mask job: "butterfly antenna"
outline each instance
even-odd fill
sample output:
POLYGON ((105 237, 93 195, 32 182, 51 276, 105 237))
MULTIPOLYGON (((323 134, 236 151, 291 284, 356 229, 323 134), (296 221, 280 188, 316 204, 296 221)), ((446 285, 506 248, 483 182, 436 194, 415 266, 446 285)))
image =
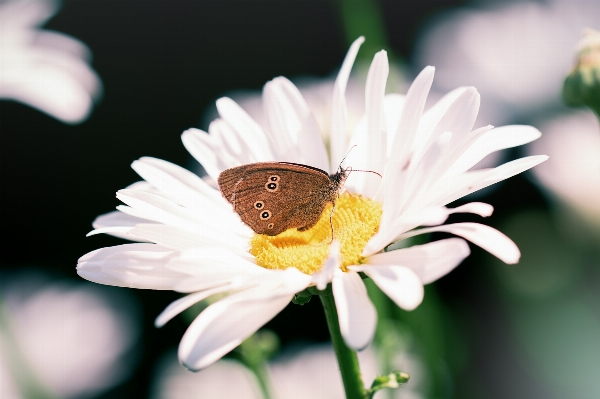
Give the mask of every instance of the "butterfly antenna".
POLYGON ((382 178, 382 175, 379 173, 374 171, 366 170, 356 170, 351 168, 353 167, 349 167, 350 171, 349 173, 353 172, 354 171, 362 172, 373 173, 377 175, 381 178, 382 178))
POLYGON ((339 166, 341 169, 341 166, 347 157, 354 147, 358 146, 356 144, 352 146, 348 151, 342 160, 340 161, 339 166))

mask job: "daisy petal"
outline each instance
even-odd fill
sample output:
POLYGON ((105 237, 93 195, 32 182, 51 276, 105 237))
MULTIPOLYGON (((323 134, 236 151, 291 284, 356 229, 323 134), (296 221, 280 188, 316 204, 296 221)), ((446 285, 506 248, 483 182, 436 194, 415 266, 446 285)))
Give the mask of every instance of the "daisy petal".
POLYGON ((185 333, 181 341, 178 353, 181 363, 190 370, 200 370, 210 365, 237 346, 287 306, 295 293, 305 288, 310 282, 310 276, 302 274, 295 269, 288 269, 284 271, 270 272, 271 280, 261 285, 238 292, 209 306, 194 321, 185 333))
POLYGON ((341 68, 336 79, 333 91, 331 118, 331 158, 330 171, 335 171, 340 163, 345 154, 347 139, 347 126, 348 112, 345 97, 345 93, 347 84, 351 70, 360 47, 364 40, 362 36, 354 41, 347 53, 341 68))
POLYGON ((366 289, 359 274, 353 271, 344 272, 339 272, 333 277, 332 284, 332 288, 339 319, 340 328, 342 336, 345 342, 350 348, 358 350, 364 349, 371 341, 374 335, 377 321, 377 314, 375 309, 368 296, 366 289))
POLYGON ((245 141, 239 137, 237 132, 225 121, 221 119, 217 119, 209 124, 209 134, 215 137, 215 140, 219 142, 218 155, 221 161, 226 167, 222 170, 241 165, 251 163, 260 162, 265 160, 256 158, 254 153, 248 147, 245 141))
POLYGON ((361 271, 368 275, 381 290, 400 307, 406 310, 413 310, 422 302, 424 295, 424 291, 423 284, 415 272, 404 266, 394 265, 386 264, 388 265, 370 266, 353 266, 351 270, 361 271))
POLYGON ((453 178, 441 179, 431 190, 443 193, 442 197, 434 198, 430 206, 443 206, 474 192, 511 177, 523 172, 547 160, 548 156, 542 155, 521 158, 501 165, 493 169, 470 171, 453 178))
MULTIPOLYGON (((231 238, 233 240, 238 240, 248 236, 249 227, 242 224, 237 215, 230 211, 229 214, 210 208, 192 211, 180 206, 165 198, 157 195, 145 192, 133 190, 121 190, 117 192, 117 198, 134 209, 133 216, 142 217, 146 219, 194 232, 204 231, 205 233, 216 232, 231 238)), ((124 212, 129 213, 128 209, 124 207, 117 208, 124 212)))
MULTIPOLYGON (((384 170, 387 153, 386 122, 384 116, 384 101, 385 89, 389 68, 386 52, 382 50, 376 54, 368 72, 365 94, 365 122, 357 127, 352 139, 352 144, 359 146, 349 153, 344 164, 350 165, 354 169, 372 171, 382 174, 384 170)), ((355 188, 356 193, 373 198, 376 194, 381 183, 381 178, 371 173, 357 173, 349 175, 347 186, 355 188)))
POLYGON ((488 217, 492 215, 494 209, 492 205, 486 203, 476 202, 471 202, 473 203, 468 203, 458 207, 449 209, 448 210, 450 214, 457 213, 471 213, 476 214, 482 217, 488 217))
POLYGON ((223 248, 213 247, 214 248, 197 249, 180 252, 175 256, 170 258, 166 268, 189 276, 185 281, 181 281, 173 289, 180 292, 191 292, 205 289, 220 284, 231 283, 235 281, 248 282, 267 278, 271 275, 269 270, 256 265, 252 260, 247 259, 244 255, 229 251, 223 248))
POLYGON ((155 158, 149 157, 144 157, 132 163, 132 168, 146 181, 154 186, 163 194, 175 202, 190 209, 199 210, 205 209, 208 206, 216 209, 213 210, 228 210, 228 203, 222 197, 218 191, 212 188, 196 175, 189 171, 172 163, 155 158))
POLYGON ((403 234, 398 237, 399 240, 426 233, 437 232, 446 232, 460 236, 479 246, 509 265, 517 263, 520 257, 520 251, 514 242, 501 232, 491 227, 485 225, 474 223, 458 223, 416 230, 403 234))
POLYGON ((412 151, 419 124, 425 104, 428 95, 434 78, 435 68, 431 66, 427 66, 420 73, 411 85, 407 93, 406 98, 405 106, 402 111, 402 115, 395 134, 395 139, 392 150, 390 152, 393 156, 388 167, 390 167, 394 170, 398 169, 396 164, 400 164, 406 161, 412 151))
POLYGON ((252 158, 262 162, 275 160, 271 145, 263 129, 234 101, 226 97, 222 97, 216 103, 218 112, 222 119, 226 121, 236 132, 238 137, 244 142, 246 147, 253 153, 252 158))
MULTIPOLYGON (((432 144, 438 140, 440 136, 446 132, 451 132, 454 134, 463 134, 467 130, 467 126, 472 125, 472 117, 475 108, 478 109, 479 103, 479 94, 474 87, 466 87, 468 88, 456 91, 457 97, 445 110, 443 115, 432 130, 430 134, 425 134, 427 140, 420 142, 423 144, 416 148, 411 164, 412 168, 416 168, 424 154, 428 151, 432 144)), ((449 99, 451 99, 455 96, 450 96, 449 99)))
MULTIPOLYGON (((365 113, 367 120, 367 129, 369 137, 369 155, 368 162, 364 169, 382 173, 384 172, 386 156, 387 156, 387 138, 385 126, 384 111, 384 100, 386 83, 389 72, 389 66, 386 52, 382 50, 376 54, 368 73, 365 92, 365 113)), ((369 173, 364 173, 365 187, 363 193, 373 198, 381 183, 381 178, 369 173)))
POLYGON ((163 290, 172 289, 175 284, 186 277, 186 275, 169 269, 165 267, 169 259, 174 256, 174 252, 155 244, 126 244, 118 246, 103 248, 89 253, 78 259, 77 272, 83 278, 97 283, 124 287, 163 290))
MULTIPOLYGON (((422 284, 428 284, 440 278, 448 273, 461 263, 470 253, 469 245, 462 239, 458 238, 450 238, 421 245, 417 245, 409 247, 373 255, 367 259, 367 265, 383 266, 386 265, 401 265, 410 268, 419 278, 422 284)), ((365 272, 371 266, 364 266, 365 272)))
MULTIPOLYGON (((199 129, 192 128, 183 132, 182 137, 182 142, 189 153, 201 164, 208 175, 212 178, 216 180, 221 172, 229 167, 224 160, 228 158, 219 144, 215 135, 211 135, 199 129)), ((210 125, 213 126, 214 122, 210 125)))
POLYGON ((193 293, 185 296, 173 302, 159 314, 155 320, 154 325, 158 328, 163 326, 174 317, 196 303, 205 299, 212 295, 225 292, 230 291, 236 288, 233 284, 222 284, 218 286, 193 293))
POLYGON ((324 265, 320 271, 312 275, 312 281, 316 286, 321 291, 325 289, 330 281, 331 281, 335 271, 339 268, 341 259, 340 247, 340 243, 338 240, 334 240, 331 244, 329 254, 327 259, 325 260, 324 265))
POLYGON ((131 228, 138 224, 145 223, 152 223, 151 221, 141 218, 129 215, 119 211, 114 211, 98 216, 93 223, 94 231, 87 234, 90 235, 100 233, 107 233, 120 238, 128 240, 134 240, 130 235, 126 234, 131 228), (122 227, 121 231, 101 231, 102 229, 109 228, 113 228, 116 227, 122 227))
MULTIPOLYGON (((328 170, 328 158, 319 127, 309 107, 299 91, 294 84, 284 77, 277 77, 265 86, 263 98, 266 104, 273 95, 277 102, 265 107, 267 119, 271 127, 270 132, 274 142, 285 136, 291 139, 291 144, 299 156, 297 162, 319 168, 323 170, 328 170)), ((294 160, 284 155, 280 160, 294 160)), ((291 153, 287 150, 280 147, 278 151, 283 150, 285 154, 291 153)))
POLYGON ((541 134, 538 129, 531 126, 525 126, 516 125, 512 126, 505 126, 493 129, 480 137, 465 151, 460 156, 447 171, 448 175, 458 174, 468 170, 479 162, 485 157, 490 154, 497 151, 526 144, 539 138, 541 134))

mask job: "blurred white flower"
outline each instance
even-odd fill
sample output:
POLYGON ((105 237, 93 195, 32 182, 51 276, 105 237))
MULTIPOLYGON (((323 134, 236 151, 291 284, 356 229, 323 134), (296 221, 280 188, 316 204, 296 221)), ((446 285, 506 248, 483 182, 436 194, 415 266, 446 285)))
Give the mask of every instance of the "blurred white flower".
MULTIPOLYGON (((157 368, 151 395, 151 399, 187 399, 216 398, 261 399, 260 389, 253 374, 237 361, 223 359, 200 373, 192 373, 180 367, 174 353, 164 356, 164 359, 157 368)), ((330 345, 313 345, 283 356, 270 364, 269 371, 274 399, 343 399, 345 395, 335 355, 330 345)), ((392 391, 395 399, 420 399, 425 397, 419 391, 424 375, 424 369, 417 358, 405 354, 397 357, 395 367, 409 372, 411 377, 408 383, 392 391)), ((368 386, 378 373, 375 353, 370 348, 358 353, 364 383, 368 386)), ((377 397, 384 397, 389 391, 381 393, 377 397)))
POLYGON ((597 27, 600 22, 600 1, 571 1, 546 4, 524 2, 504 4, 498 7, 482 9, 464 9, 442 14, 428 26, 415 47, 417 51, 416 60, 419 65, 436 65, 439 71, 436 77, 436 87, 444 91, 457 86, 474 85, 486 99, 486 104, 482 104, 483 123, 504 123, 546 106, 559 104, 563 80, 573 62, 573 47, 579 40, 584 27, 597 27))
POLYGON ((54 0, 9 0, 0 4, 0 99, 14 100, 24 103, 66 123, 79 123, 88 118, 94 102, 98 99, 101 89, 101 83, 97 74, 88 64, 91 54, 88 48, 80 41, 67 35, 39 28, 59 10, 59 2, 54 0))
POLYGON ((181 367, 177 360, 177 354, 171 352, 164 356, 157 366, 150 394, 150 399, 198 399, 211 398, 262 399, 261 392, 257 381, 253 374, 242 364, 234 360, 222 359, 200 373, 194 373, 181 367))
POLYGON ((548 162, 535 169, 533 173, 542 184, 564 204, 576 211, 583 219, 600 227, 600 129, 598 120, 592 112, 581 111, 552 120, 542 127, 544 134, 541 140, 528 146, 529 153, 536 153, 541 150, 551 158, 548 162))
POLYGON ((32 386, 36 384, 42 389, 59 398, 71 398, 94 394, 113 386, 127 376, 134 362, 131 351, 138 334, 131 301, 122 292, 115 296, 113 291, 109 299, 107 292, 88 285, 51 281, 45 278, 19 275, 15 278, 2 277, 0 302, 0 313, 2 320, 0 327, 0 398, 30 398, 32 386))

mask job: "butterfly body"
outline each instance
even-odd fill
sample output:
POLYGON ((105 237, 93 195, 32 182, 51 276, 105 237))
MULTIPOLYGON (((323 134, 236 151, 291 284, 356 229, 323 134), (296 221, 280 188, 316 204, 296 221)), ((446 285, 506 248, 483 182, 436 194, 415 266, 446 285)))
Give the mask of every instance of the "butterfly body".
POLYGON ((340 168, 338 172, 330 175, 320 169, 305 165, 283 162, 260 162, 227 169, 218 176, 218 184, 223 197, 231 204, 243 221, 257 233, 274 236, 292 227, 303 231, 315 225, 319 219, 327 203, 335 204, 341 188, 348 174, 347 170, 340 168))

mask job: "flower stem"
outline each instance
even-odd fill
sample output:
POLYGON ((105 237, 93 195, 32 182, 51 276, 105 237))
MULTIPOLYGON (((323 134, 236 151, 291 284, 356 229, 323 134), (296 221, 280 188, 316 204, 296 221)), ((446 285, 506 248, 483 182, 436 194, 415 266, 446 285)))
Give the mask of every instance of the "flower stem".
POLYGON ((366 391, 363 383, 357 356, 356 352, 348 348, 343 340, 340 329, 337 311, 333 295, 329 286, 325 291, 320 292, 319 296, 323 305, 330 334, 337 359, 347 399, 362 399, 366 398, 366 391))
POLYGON ((259 384, 259 388, 260 388, 263 399, 273 399, 271 394, 268 374, 266 365, 267 364, 264 363, 260 364, 252 365, 251 370, 255 376, 259 384))

